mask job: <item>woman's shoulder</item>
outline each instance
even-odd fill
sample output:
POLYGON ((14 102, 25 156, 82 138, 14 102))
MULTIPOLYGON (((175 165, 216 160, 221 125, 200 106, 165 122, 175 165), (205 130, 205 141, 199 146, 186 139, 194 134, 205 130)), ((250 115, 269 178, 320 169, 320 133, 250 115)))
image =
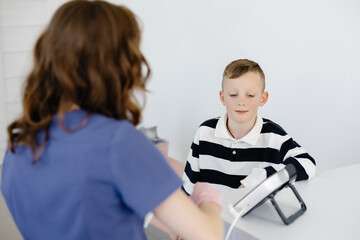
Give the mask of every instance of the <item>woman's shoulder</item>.
POLYGON ((125 119, 117 119, 109 117, 99 114, 91 114, 89 124, 94 128, 100 128, 109 129, 106 131, 115 131, 119 129, 128 129, 132 130, 135 129, 134 125, 127 120, 125 119))

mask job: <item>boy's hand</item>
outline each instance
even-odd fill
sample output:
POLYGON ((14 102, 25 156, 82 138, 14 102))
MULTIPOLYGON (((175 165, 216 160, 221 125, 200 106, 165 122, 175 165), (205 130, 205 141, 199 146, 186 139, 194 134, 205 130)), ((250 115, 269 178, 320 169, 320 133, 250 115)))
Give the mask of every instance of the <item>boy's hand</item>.
POLYGON ((245 187, 245 186, 241 184, 238 189, 246 188, 245 187))

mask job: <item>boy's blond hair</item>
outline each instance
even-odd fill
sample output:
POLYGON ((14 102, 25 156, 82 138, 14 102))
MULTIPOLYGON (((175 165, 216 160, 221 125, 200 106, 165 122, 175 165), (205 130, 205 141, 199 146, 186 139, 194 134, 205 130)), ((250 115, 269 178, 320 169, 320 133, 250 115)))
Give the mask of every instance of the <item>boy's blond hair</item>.
POLYGON ((246 59, 239 59, 233 61, 227 65, 224 71, 223 75, 222 84, 222 89, 224 85, 224 81, 227 79, 234 79, 239 77, 248 72, 252 72, 257 73, 260 75, 261 80, 263 84, 263 92, 265 89, 265 77, 264 73, 259 64, 253 61, 246 59))

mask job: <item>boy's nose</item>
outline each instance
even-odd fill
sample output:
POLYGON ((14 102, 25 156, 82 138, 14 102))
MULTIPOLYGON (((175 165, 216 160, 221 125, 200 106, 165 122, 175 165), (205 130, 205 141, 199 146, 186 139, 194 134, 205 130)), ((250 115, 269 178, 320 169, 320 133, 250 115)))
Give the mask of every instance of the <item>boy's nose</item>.
POLYGON ((245 100, 242 98, 240 98, 238 102, 239 107, 240 106, 244 106, 245 104, 245 100))
POLYGON ((242 95, 240 97, 239 95, 238 101, 238 105, 241 106, 245 106, 246 101, 246 97, 242 95))

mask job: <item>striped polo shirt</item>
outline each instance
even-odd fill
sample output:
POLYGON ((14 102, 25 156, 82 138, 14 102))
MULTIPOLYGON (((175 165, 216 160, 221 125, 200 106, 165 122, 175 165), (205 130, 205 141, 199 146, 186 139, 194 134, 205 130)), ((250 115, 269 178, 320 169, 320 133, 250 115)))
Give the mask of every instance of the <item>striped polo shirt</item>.
POLYGON ((192 194, 193 187, 196 182, 208 182, 212 184, 226 186, 232 188, 238 188, 241 184, 247 187, 254 187, 269 176, 278 171, 284 168, 285 164, 292 163, 295 167, 297 171, 297 176, 296 181, 310 179, 316 174, 315 160, 307 153, 307 151, 296 142, 277 124, 258 115, 254 126, 248 134, 240 139, 235 139, 228 133, 226 125, 227 113, 223 117, 210 119, 201 124, 197 131, 191 146, 183 176, 183 188, 187 194, 192 194))

